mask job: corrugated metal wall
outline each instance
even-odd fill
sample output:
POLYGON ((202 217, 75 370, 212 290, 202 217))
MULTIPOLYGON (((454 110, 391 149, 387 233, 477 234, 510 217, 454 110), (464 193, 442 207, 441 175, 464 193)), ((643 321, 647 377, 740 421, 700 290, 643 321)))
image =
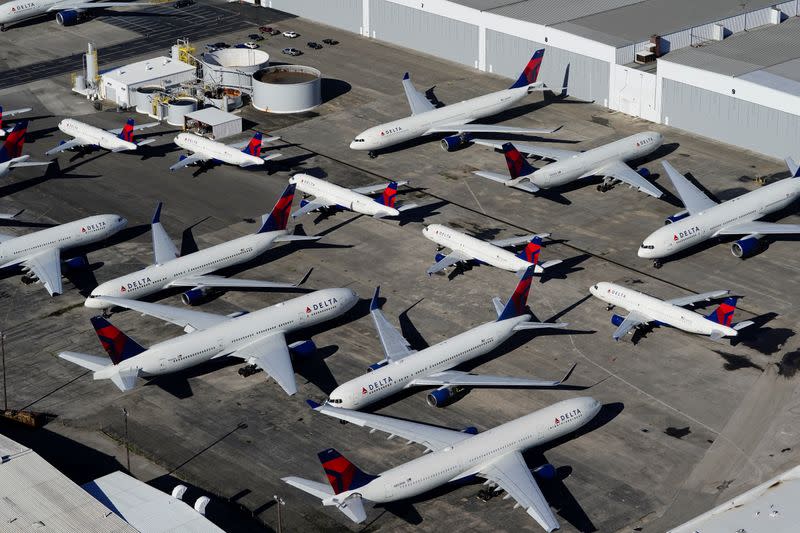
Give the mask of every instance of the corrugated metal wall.
POLYGON ((479 56, 479 46, 478 27, 473 25, 382 0, 370 0, 369 12, 371 36, 395 44, 476 68, 479 56))
POLYGON ((672 80, 663 79, 662 94, 662 122, 670 126, 682 129, 734 145, 779 158, 797 153, 797 140, 800 136, 800 116, 787 113, 764 106, 748 102, 672 80))
POLYGON ((359 33, 362 23, 363 0, 269 0, 261 4, 272 8, 294 14, 324 24, 353 32, 359 33))
POLYGON ((569 65, 568 91, 569 95, 584 100, 593 100, 602 105, 606 105, 608 98, 610 67, 609 63, 582 55, 492 30, 486 30, 486 70, 515 80, 535 50, 544 47, 546 51, 539 77, 548 87, 562 88, 569 65))

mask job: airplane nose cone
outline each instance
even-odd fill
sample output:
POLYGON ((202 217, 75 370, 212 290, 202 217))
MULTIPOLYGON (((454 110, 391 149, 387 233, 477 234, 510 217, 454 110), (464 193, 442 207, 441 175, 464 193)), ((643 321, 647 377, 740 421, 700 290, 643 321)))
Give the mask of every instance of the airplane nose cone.
POLYGON ((356 150, 358 149, 357 144, 355 141, 352 141, 349 146, 350 149, 356 150))
POLYGON ((84 305, 85 307, 93 309, 103 309, 109 307, 94 293, 97 291, 93 291, 89 297, 85 300, 84 305))

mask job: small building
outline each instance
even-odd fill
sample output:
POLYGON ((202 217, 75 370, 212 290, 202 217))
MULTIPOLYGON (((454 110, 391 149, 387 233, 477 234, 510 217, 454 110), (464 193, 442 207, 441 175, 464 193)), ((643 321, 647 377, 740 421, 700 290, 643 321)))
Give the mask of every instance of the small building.
POLYGON ((122 66, 102 73, 100 77, 100 94, 102 98, 115 103, 119 106, 128 107, 136 105, 135 90, 141 87, 158 87, 166 89, 178 86, 183 83, 192 82, 196 79, 196 67, 177 60, 162 56, 122 66))
POLYGON ((185 119, 184 128, 188 131, 192 131, 213 139, 220 139, 238 134, 243 131, 242 120, 240 116, 226 112, 214 107, 206 107, 206 108, 186 114, 185 119))

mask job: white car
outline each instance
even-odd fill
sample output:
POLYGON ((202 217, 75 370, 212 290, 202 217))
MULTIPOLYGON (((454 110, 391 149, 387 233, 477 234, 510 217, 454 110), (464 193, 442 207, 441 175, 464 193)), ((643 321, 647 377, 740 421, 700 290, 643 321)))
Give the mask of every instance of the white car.
POLYGON ((246 42, 242 44, 249 49, 256 49, 260 46, 256 43, 254 42, 246 42))
POLYGON ((288 38, 295 38, 299 37, 299 34, 297 32, 293 31, 284 31, 282 35, 288 38))

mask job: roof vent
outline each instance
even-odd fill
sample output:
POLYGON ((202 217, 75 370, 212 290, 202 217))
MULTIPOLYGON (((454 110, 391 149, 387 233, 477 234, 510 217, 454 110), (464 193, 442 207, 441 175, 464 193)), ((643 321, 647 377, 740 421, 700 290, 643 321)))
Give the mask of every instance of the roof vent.
POLYGON ((782 12, 778 7, 772 6, 769 11, 769 18, 771 24, 780 24, 783 20, 784 17, 782 12))

